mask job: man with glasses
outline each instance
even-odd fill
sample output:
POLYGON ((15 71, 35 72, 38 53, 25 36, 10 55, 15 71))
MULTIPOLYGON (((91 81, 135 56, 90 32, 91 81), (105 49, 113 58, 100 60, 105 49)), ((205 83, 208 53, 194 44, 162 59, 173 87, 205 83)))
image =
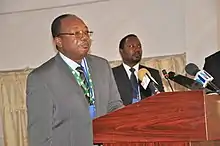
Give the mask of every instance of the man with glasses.
POLYGON ((122 64, 118 66, 113 68, 113 71, 116 82, 124 105, 126 105, 134 103, 139 101, 142 99, 152 95, 152 92, 149 86, 145 89, 142 87, 141 83, 138 79, 137 74, 138 74, 138 70, 144 68, 148 70, 153 78, 155 79, 158 84, 158 89, 161 93, 162 92, 164 91, 161 78, 158 70, 148 67, 139 64, 140 61, 142 56, 142 46, 139 39, 138 38, 135 34, 130 34, 126 36, 120 41, 119 47, 119 51, 122 58, 123 63, 122 64))
POLYGON ((28 130, 29 146, 92 146, 93 142, 92 119, 103 115, 107 113, 123 107, 123 105, 111 69, 108 63, 105 59, 92 55, 88 54, 91 44, 91 39, 90 37, 92 33, 81 19, 74 15, 67 14, 57 17, 52 24, 51 29, 54 42, 58 51, 57 55, 30 73, 27 80, 27 101, 28 123, 28 130))

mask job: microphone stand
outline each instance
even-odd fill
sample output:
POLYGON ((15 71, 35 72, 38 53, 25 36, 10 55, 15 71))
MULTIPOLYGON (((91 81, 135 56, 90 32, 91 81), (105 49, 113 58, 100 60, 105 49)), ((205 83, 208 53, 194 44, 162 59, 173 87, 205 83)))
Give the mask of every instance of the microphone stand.
POLYGON ((211 82, 207 83, 212 86, 215 90, 215 91, 219 96, 220 94, 220 90, 216 85, 211 82))
POLYGON ((172 92, 174 92, 174 90, 171 84, 169 79, 167 77, 166 79, 172 92))
POLYGON ((167 73, 165 69, 163 70, 162 71, 162 72, 164 76, 167 81, 172 92, 174 92, 174 90, 171 84, 169 79, 169 75, 167 73))

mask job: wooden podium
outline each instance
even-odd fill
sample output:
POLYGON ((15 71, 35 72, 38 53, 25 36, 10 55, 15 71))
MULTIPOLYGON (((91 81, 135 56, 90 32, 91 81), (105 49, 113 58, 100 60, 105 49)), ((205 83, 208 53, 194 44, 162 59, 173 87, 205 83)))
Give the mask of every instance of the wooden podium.
POLYGON ((94 132, 94 144, 102 144, 105 146, 220 146, 220 96, 216 95, 206 95, 201 91, 188 91, 186 92, 171 92, 161 93, 143 100, 137 103, 129 105, 121 109, 93 120, 94 132))

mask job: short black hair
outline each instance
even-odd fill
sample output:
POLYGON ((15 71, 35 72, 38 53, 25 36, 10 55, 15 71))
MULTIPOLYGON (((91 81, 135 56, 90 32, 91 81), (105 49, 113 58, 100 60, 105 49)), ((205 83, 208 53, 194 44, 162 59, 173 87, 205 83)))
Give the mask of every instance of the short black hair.
POLYGON ((59 35, 61 27, 61 20, 67 17, 71 16, 75 16, 76 15, 68 14, 64 14, 62 15, 61 15, 54 19, 51 25, 51 31, 53 38, 57 37, 59 35))
POLYGON ((119 44, 119 49, 124 49, 124 46, 127 38, 132 37, 136 37, 136 38, 138 37, 134 34, 129 34, 127 35, 123 38, 121 40, 119 44))

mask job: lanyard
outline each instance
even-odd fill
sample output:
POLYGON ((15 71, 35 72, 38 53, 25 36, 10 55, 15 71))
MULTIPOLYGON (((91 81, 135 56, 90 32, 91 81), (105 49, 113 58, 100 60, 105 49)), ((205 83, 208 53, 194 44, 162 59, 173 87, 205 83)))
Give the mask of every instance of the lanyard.
POLYGON ((69 67, 73 74, 76 80, 80 87, 81 86, 82 88, 84 93, 89 99, 89 103, 90 105, 94 105, 95 101, 93 89, 93 85, 90 73, 89 72, 87 64, 85 59, 83 59, 83 62, 85 67, 84 68, 81 64, 81 66, 83 69, 84 74, 87 82, 88 84, 88 88, 85 84, 83 80, 82 80, 78 71, 74 70, 69 66, 69 67))

